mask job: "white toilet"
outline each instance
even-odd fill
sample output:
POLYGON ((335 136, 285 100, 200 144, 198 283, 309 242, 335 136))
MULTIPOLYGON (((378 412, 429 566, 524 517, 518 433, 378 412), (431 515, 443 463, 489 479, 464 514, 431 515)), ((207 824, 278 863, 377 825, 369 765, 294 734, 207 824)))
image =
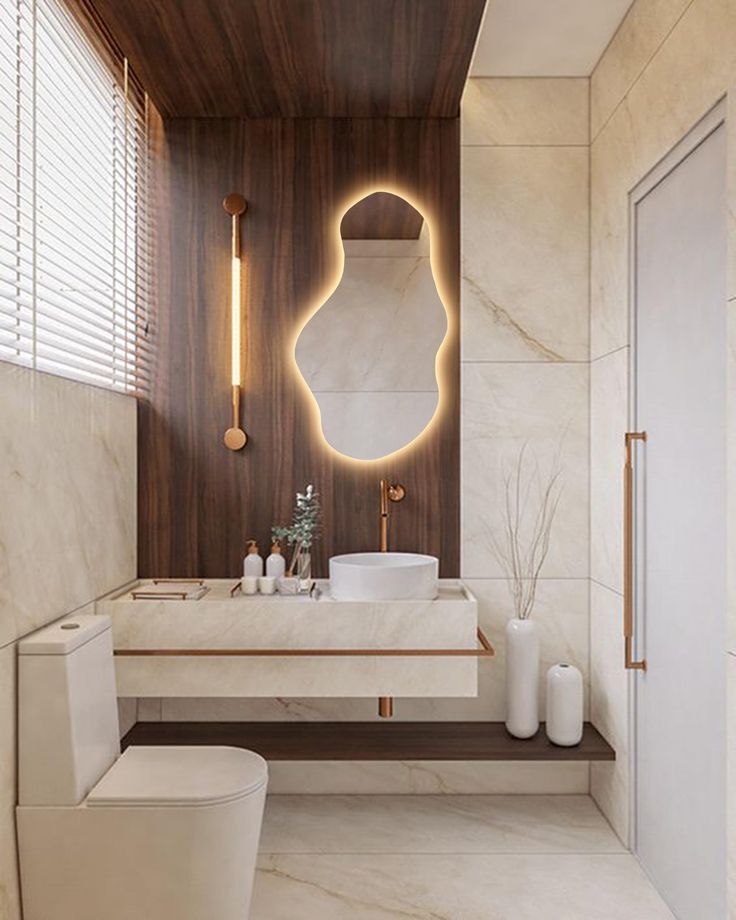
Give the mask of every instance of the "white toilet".
POLYGON ((228 747, 132 747, 120 754, 110 619, 85 614, 52 624, 19 642, 19 802, 17 813, 24 920, 247 920, 267 786, 267 763, 255 753, 228 747))

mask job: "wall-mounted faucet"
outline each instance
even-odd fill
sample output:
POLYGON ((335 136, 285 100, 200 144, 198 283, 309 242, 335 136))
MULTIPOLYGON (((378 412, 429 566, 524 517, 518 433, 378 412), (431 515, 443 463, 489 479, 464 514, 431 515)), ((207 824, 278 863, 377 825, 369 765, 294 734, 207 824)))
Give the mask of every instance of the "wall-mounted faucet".
POLYGON ((389 509, 389 501, 396 503, 402 501, 406 495, 406 489, 401 483, 390 483, 385 479, 381 479, 380 484, 380 552, 388 552, 388 531, 389 509))

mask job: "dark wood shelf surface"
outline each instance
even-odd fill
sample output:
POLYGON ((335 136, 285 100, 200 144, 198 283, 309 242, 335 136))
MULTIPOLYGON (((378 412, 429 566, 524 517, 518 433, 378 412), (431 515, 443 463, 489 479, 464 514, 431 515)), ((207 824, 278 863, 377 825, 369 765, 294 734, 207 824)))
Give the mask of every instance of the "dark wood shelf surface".
POLYGON ((226 745, 254 750, 270 761, 389 761, 412 760, 456 761, 615 761, 615 751, 591 723, 585 723, 582 742, 574 747, 559 747, 548 741, 543 724, 534 739, 521 740, 511 737, 500 722, 283 722, 137 722, 122 741, 123 748, 132 745, 226 745))

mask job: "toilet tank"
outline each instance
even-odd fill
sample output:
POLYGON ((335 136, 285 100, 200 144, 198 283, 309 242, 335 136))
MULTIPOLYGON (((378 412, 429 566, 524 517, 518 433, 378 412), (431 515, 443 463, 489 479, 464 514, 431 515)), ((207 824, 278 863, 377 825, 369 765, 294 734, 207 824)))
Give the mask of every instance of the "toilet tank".
POLYGON ((20 805, 77 805, 120 755, 119 732, 110 617, 80 614, 57 621, 18 642, 18 767, 19 801, 20 805))

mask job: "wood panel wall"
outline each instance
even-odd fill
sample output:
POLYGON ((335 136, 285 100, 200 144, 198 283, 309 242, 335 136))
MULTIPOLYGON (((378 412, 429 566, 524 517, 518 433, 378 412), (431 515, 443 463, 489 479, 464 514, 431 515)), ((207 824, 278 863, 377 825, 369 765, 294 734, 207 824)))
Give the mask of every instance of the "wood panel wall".
POLYGON ((314 552, 315 575, 326 575, 326 561, 333 553, 378 549, 378 481, 383 475, 401 480, 407 487, 407 499, 392 509, 391 549, 438 554, 443 576, 459 575, 459 366, 457 317, 459 296, 459 131, 458 118, 308 119, 175 119, 163 122, 159 153, 157 313, 151 344, 155 360, 151 392, 139 402, 139 569, 141 576, 232 576, 240 573, 246 538, 254 538, 267 549, 272 524, 289 521, 295 491, 312 481, 321 493, 325 512, 323 537, 314 552), (405 191, 421 203, 438 233, 439 271, 453 321, 450 341, 445 350, 443 411, 435 426, 416 446, 392 462, 358 463, 337 456, 323 442, 293 364, 291 346, 301 318, 335 273, 337 251, 334 240, 337 209, 350 195, 382 182, 405 191), (250 204, 243 224, 245 325, 243 422, 251 440, 243 451, 233 454, 221 444, 230 406, 229 223, 221 199, 232 190, 244 194, 250 204))

